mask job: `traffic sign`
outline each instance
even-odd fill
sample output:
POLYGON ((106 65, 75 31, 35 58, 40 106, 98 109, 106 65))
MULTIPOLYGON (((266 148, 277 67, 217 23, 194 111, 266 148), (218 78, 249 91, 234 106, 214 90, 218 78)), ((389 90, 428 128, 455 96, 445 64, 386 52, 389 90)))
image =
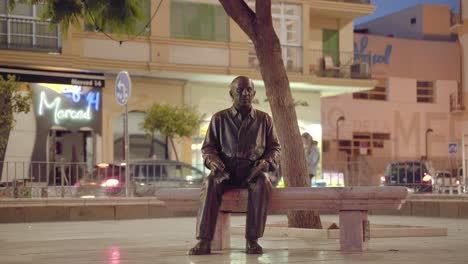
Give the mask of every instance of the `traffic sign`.
POLYGON ((457 143, 449 143, 449 154, 457 154, 457 150, 458 146, 457 143))
POLYGON ((129 73, 126 71, 120 71, 116 77, 115 88, 116 99, 118 103, 122 105, 126 105, 131 94, 131 81, 129 73))

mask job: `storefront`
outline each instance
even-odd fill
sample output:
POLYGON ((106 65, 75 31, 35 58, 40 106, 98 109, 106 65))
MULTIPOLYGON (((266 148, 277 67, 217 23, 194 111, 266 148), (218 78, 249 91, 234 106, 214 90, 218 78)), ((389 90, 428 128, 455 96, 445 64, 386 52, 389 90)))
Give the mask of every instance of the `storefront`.
POLYGON ((44 173, 37 172, 37 175, 42 175, 40 181, 45 180, 46 167, 38 164, 53 164, 58 162, 67 163, 82 163, 87 170, 92 167, 101 149, 102 133, 102 89, 105 84, 105 78, 103 74, 86 72, 24 68, 0 67, 1 76, 15 75, 17 80, 25 86, 23 90, 30 90, 32 94, 32 105, 29 113, 15 116, 16 121, 14 129, 10 133, 5 159, 9 162, 9 166, 4 166, 2 176, 4 182, 8 170, 11 178, 11 166, 15 167, 14 178, 28 178, 35 165, 44 173), (19 164, 30 167, 29 172, 16 172, 19 164))

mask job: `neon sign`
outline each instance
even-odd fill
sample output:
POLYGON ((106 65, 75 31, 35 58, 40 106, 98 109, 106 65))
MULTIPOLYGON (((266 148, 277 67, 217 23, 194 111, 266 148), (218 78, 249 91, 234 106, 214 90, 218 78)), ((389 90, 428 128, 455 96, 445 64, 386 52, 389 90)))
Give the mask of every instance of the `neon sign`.
POLYGON ((83 95, 82 86, 63 86, 60 93, 66 96, 56 96, 50 100, 45 91, 41 91, 39 96, 38 111, 38 116, 43 116, 46 110, 53 112, 54 123, 59 124, 65 120, 86 121, 92 120, 93 116, 93 112, 98 112, 100 108, 100 92, 90 91, 85 95, 83 95), (81 106, 79 105, 86 107, 81 109, 72 106, 81 106), (85 99, 84 106, 81 102, 83 97, 85 99), (69 102, 65 101, 68 96, 71 100, 69 102), (67 107, 71 102, 71 106, 67 107))

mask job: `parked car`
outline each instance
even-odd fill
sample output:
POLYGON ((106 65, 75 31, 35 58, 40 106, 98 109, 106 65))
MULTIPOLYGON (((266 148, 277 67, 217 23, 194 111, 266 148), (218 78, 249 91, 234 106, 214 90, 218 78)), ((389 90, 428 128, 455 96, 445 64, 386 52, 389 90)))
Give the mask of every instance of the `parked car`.
POLYGON ((131 175, 134 186, 134 191, 136 196, 152 196, 157 189, 162 188, 173 188, 196 187, 201 187, 202 181, 205 173, 199 169, 192 166, 192 165, 177 161, 169 160, 140 160, 132 162, 131 167, 131 175))
MULTIPOLYGON (((200 187, 204 176, 202 171, 188 164, 182 162, 169 160, 140 160, 130 162, 129 175, 129 185, 130 195, 135 196, 153 196, 156 190, 160 188, 200 187)), ((84 198, 122 196, 125 196, 125 172, 126 168, 125 164, 111 164, 103 163, 95 166, 93 173, 83 178, 75 185, 77 188, 76 196, 84 198)))
POLYGON ((455 193, 460 193, 462 188, 461 184, 462 180, 462 175, 453 175, 451 172, 447 171, 438 171, 435 173, 434 184, 434 192, 441 193, 452 193, 457 192, 455 193))
POLYGON ((391 162, 387 167, 384 174, 381 178, 381 185, 388 186, 406 186, 410 191, 415 192, 432 192, 434 169, 429 161, 421 160, 415 160, 413 161, 399 161, 391 162))
POLYGON ((109 196, 125 196, 125 164, 117 164, 101 163, 94 166, 93 171, 78 181, 73 185, 77 188, 75 196, 83 198, 108 197, 109 196))

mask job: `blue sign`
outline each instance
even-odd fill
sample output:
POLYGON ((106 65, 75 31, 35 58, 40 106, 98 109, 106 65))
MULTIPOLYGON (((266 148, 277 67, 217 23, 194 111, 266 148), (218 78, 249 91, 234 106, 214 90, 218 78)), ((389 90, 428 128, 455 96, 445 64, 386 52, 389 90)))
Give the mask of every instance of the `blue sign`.
POLYGON ((354 42, 354 54, 355 60, 359 60, 363 62, 371 64, 371 65, 376 64, 389 64, 390 62, 390 58, 392 51, 392 45, 390 44, 387 45, 385 51, 383 55, 378 54, 374 54, 369 51, 370 52, 367 51, 368 43, 368 38, 369 37, 365 36, 361 38, 361 41, 359 46, 357 42, 354 42))
POLYGON ((131 94, 131 81, 129 73, 126 71, 122 71, 118 73, 116 80, 115 87, 116 99, 119 104, 123 105, 127 104, 129 98, 131 94))
POLYGON ((456 154, 457 152, 457 143, 449 143, 449 154, 456 154))

